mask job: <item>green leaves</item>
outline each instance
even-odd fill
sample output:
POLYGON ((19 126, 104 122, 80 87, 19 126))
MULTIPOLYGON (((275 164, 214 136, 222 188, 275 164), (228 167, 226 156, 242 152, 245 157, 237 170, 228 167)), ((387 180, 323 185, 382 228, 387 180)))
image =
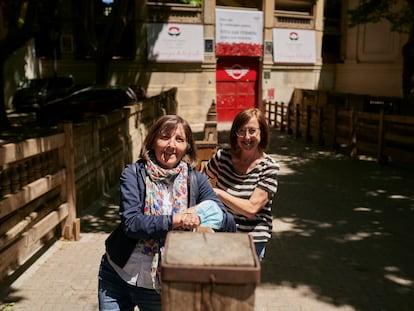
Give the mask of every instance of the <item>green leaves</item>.
POLYGON ((371 23, 376 23, 386 19, 391 25, 391 30, 402 33, 409 31, 414 19, 414 13, 411 8, 410 1, 384 0, 363 0, 353 9, 348 10, 349 22, 349 27, 354 27, 360 24, 371 23))

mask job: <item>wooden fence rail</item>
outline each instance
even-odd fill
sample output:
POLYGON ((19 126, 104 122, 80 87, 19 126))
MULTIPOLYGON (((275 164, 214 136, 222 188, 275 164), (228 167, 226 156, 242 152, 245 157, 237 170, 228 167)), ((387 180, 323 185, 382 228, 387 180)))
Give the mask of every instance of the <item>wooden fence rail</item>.
POLYGON ((62 233, 66 228, 72 228, 76 223, 75 191, 73 175, 67 172, 73 167, 73 155, 70 151, 72 144, 68 143, 71 138, 71 124, 63 124, 63 132, 44 137, 30 139, 17 143, 9 143, 0 147, 1 179, 0 222, 0 280, 4 279, 12 271, 24 263, 35 253, 50 242, 54 236, 54 229, 60 225, 62 233))
POLYGON ((268 101, 265 101, 264 104, 266 111, 266 117, 269 125, 276 129, 280 130, 282 133, 286 128, 290 128, 290 122, 289 124, 291 109, 291 105, 285 105, 282 101, 281 103, 268 101))
POLYGON ((34 257, 48 248, 51 243, 62 236, 70 240, 79 240, 80 222, 77 216, 95 200, 100 197, 119 181, 119 176, 126 163, 131 163, 137 160, 140 148, 148 128, 155 119, 166 113, 175 113, 176 103, 175 99, 176 89, 172 89, 130 106, 124 107, 107 114, 94 117, 78 124, 66 123, 60 124, 58 129, 50 129, 47 135, 31 138, 21 141, 0 145, 0 285, 6 283, 34 257))
POLYGON ((337 150, 343 150, 352 156, 361 155, 375 156, 379 162, 384 163, 390 161, 406 163, 414 163, 414 117, 388 114, 392 112, 387 106, 374 112, 365 112, 364 97, 347 94, 331 94, 327 92, 308 90, 295 90, 290 104, 264 101, 264 105, 269 125, 293 135, 297 138, 302 138, 317 144, 329 146, 337 150))

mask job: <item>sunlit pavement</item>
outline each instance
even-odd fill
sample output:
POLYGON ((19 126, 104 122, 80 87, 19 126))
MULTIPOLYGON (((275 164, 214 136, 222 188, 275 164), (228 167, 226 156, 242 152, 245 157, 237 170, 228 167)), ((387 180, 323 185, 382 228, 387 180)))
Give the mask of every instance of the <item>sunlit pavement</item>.
MULTIPOLYGON (((274 132, 269 152, 280 164, 279 188, 274 208, 274 235, 267 248, 266 256, 261 266, 261 283, 256 286, 255 311, 336 311, 413 311, 414 305, 414 171, 392 163, 387 166, 381 166, 371 159, 353 159, 274 132)), ((79 242, 58 241, 26 272, 11 285, 7 299, 10 310, 97 310, 97 276, 100 258, 104 251, 104 240, 117 223, 118 193, 116 186, 111 192, 93 205, 82 216, 82 234, 79 242)))

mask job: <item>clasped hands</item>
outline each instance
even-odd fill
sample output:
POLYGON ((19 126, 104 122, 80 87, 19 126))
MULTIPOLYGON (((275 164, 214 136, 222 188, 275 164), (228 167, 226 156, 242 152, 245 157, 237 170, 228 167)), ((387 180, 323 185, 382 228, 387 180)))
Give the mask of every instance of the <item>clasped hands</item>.
POLYGON ((181 220, 181 226, 185 229, 191 229, 195 228, 199 226, 201 222, 200 218, 197 214, 193 213, 184 213, 181 220))
POLYGON ((178 219, 176 227, 178 228, 187 229, 192 229, 196 228, 200 225, 201 221, 200 217, 195 213, 192 213, 190 209, 189 210, 190 212, 183 213, 174 215, 174 217, 177 217, 178 219))

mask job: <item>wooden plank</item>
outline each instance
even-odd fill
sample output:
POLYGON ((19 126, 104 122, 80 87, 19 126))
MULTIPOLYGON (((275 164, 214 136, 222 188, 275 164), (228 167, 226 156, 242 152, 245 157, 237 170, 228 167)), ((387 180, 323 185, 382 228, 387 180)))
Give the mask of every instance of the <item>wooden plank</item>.
POLYGON ((79 241, 80 239, 80 218, 76 218, 74 222, 74 230, 73 228, 74 235, 74 239, 75 241, 79 241))
POLYGON ((208 284, 180 283, 175 282, 171 283, 164 283, 162 286, 162 311, 190 310, 208 310, 243 311, 249 311, 254 310, 255 300, 255 288, 254 284, 233 285, 229 286, 218 284, 208 284))
POLYGON ((18 213, 14 213, 8 217, 6 221, 1 222, 0 229, 0 237, 4 238, 8 235, 7 232, 27 217, 31 219, 38 219, 42 217, 49 212, 49 205, 57 206, 56 197, 58 195, 59 189, 55 188, 41 197, 41 199, 36 199, 32 201, 23 207, 19 209, 18 213), (47 202, 47 206, 45 208, 45 202, 47 202))
POLYGON ((0 219, 1 219, 18 209, 32 201, 38 198, 49 191, 65 182, 65 169, 62 169, 56 173, 52 175, 48 175, 37 180, 29 184, 15 194, 11 194, 7 195, 4 199, 0 201, 0 219))
POLYGON ((356 146, 358 155, 359 154, 363 154, 376 155, 377 153, 377 145, 374 143, 369 142, 357 141, 356 146))
MULTIPOLYGON (((75 165, 73 152, 74 150, 74 143, 73 130, 72 123, 64 123, 63 128, 65 135, 65 139, 66 143, 62 149, 61 148, 60 160, 63 166, 67 168, 66 174, 66 178, 65 182, 61 187, 61 196, 62 202, 65 201, 67 202, 68 214, 66 218, 64 226, 69 226, 73 229, 73 224, 76 218, 76 192, 75 165)), ((72 236, 70 234, 70 239, 72 236)))
POLYGON ((67 216, 68 210, 67 204, 62 204, 57 210, 52 212, 32 228, 20 236, 22 237, 5 249, 0 254, 0 271, 2 271, 0 275, 0 281, 10 272, 15 270, 30 258, 38 250, 45 245, 45 241, 52 239, 55 227, 67 216))
POLYGON ((9 164, 15 162, 22 160, 29 157, 33 156, 59 148, 65 144, 65 138, 63 132, 58 134, 45 137, 32 138, 18 143, 13 143, 5 144, 0 146, 0 161, 1 165, 9 164))
POLYGON ((380 115, 376 113, 372 113, 366 112, 356 111, 355 114, 358 119, 363 120, 371 120, 378 121, 380 117, 380 115))
POLYGON ((200 140, 195 142, 197 150, 197 152, 196 150, 198 165, 197 163, 196 169, 202 171, 202 170, 208 161, 213 157, 217 150, 217 141, 212 141, 200 140))
POLYGON ((394 123, 398 123, 405 124, 409 125, 414 126, 414 118, 413 116, 409 116, 391 115, 386 115, 384 116, 384 120, 385 122, 394 123))
POLYGON ((50 213, 36 224, 33 227, 30 231, 34 230, 33 231, 35 234, 35 239, 40 239, 49 232, 53 229, 68 216, 69 212, 69 208, 68 203, 63 203, 65 204, 60 205, 57 210, 50 213))
POLYGON ((167 236, 164 254, 164 259, 161 264, 161 274, 163 281, 184 282, 210 283, 213 282, 219 284, 235 284, 260 283, 260 265, 254 249, 252 239, 248 234, 234 233, 217 233, 179 232, 170 232, 167 236))
POLYGON ((161 264, 162 292, 162 311, 189 310, 209 310, 250 311, 254 310, 255 287, 260 281, 260 264, 256 255, 252 237, 247 234, 234 233, 169 232, 167 237, 163 260, 161 264))
POLYGON ((408 136, 391 133, 390 134, 389 132, 384 134, 384 138, 387 142, 400 144, 403 145, 414 147, 414 136, 408 136))
POLYGON ((393 123, 387 122, 386 125, 388 131, 397 131, 403 133, 407 135, 411 135, 412 136, 414 132, 414 124, 409 124, 393 123))
POLYGON ((346 110, 338 110, 337 112, 337 116, 341 118, 341 117, 343 118, 347 118, 347 119, 352 117, 352 111, 346 110))

